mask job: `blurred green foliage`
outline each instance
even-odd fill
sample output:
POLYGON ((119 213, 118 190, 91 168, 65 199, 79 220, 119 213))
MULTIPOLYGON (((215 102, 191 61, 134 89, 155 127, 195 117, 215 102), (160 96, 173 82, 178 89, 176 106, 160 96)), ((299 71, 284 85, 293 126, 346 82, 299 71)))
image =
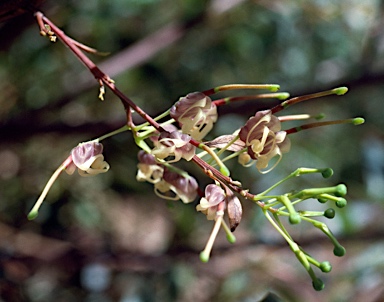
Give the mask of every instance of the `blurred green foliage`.
MULTIPOLYGON (((344 259, 335 259, 321 234, 307 230, 305 225, 297 231, 306 248, 320 258, 329 259, 334 265, 333 271, 324 277, 327 287, 322 293, 314 292, 306 275, 289 250, 264 221, 256 207, 244 201, 245 217, 237 232, 238 243, 230 247, 223 235, 216 244, 211 261, 207 264, 199 264, 198 253, 205 243, 212 226, 193 206, 159 200, 148 184, 135 182, 137 149, 129 134, 120 134, 104 142, 105 155, 112 168, 107 174, 88 179, 64 175, 55 183, 37 221, 27 221, 26 215, 51 174, 77 144, 118 128, 125 123, 125 113, 118 99, 107 91, 105 102, 98 101, 98 87, 92 76, 60 42, 53 44, 41 37, 32 16, 23 15, 0 25, 0 68, 0 229, 0 252, 2 268, 0 286, 3 299, 11 301, 260 301, 270 291, 286 301, 380 301, 384 298, 382 286, 384 261, 378 251, 382 250, 384 225, 381 218, 383 212, 384 152, 383 131, 384 59, 383 2, 374 0, 250 1, 135 0, 95 1, 46 1, 42 7, 44 13, 70 36, 103 52, 111 52, 108 57, 90 55, 91 59, 107 69, 113 57, 123 53, 153 33, 173 25, 180 37, 172 42, 172 35, 163 37, 170 44, 162 50, 155 39, 148 45, 155 54, 140 61, 137 54, 130 58, 140 64, 112 75, 118 87, 145 110, 155 115, 169 108, 181 96, 227 83, 276 83, 293 96, 344 85, 351 89, 346 96, 324 98, 289 108, 286 113, 325 114, 329 120, 360 116, 366 119, 366 125, 358 127, 344 125, 312 130, 292 135, 293 148, 272 173, 261 177, 256 169, 243 169, 232 163, 233 177, 257 193, 299 167, 332 167, 336 174, 327 182, 315 176, 294 180, 285 189, 330 185, 345 181, 349 189, 348 207, 337 211, 332 227, 348 250, 344 259), (87 283, 87 269, 96 269, 91 264, 101 264, 91 276, 104 276, 105 287, 87 283)), ((258 109, 271 107, 274 101, 234 105, 230 108, 220 108, 221 117, 211 137, 233 131, 258 109)), ((185 164, 186 169, 198 177, 202 185, 209 181, 194 167, 185 164)), ((264 301, 279 301, 271 293, 264 301)))

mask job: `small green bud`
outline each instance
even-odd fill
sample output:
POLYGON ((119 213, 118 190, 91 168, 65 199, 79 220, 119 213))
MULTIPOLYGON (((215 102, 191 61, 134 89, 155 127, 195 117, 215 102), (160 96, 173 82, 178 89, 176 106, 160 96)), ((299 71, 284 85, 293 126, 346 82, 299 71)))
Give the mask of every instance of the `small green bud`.
POLYGON ((203 250, 200 254, 200 260, 205 263, 207 263, 209 260, 210 256, 208 252, 204 251, 203 250))
POLYGON ((275 84, 271 84, 269 88, 269 89, 271 92, 275 92, 279 90, 280 89, 280 85, 275 84))
POLYGON ((332 269, 332 267, 329 261, 325 261, 320 263, 320 267, 321 271, 326 273, 331 271, 332 269))
POLYGON ((325 286, 323 281, 320 279, 318 278, 312 282, 313 287, 316 291, 320 291, 324 289, 325 286))
POLYGON ((289 215, 289 222, 292 224, 299 224, 301 222, 301 218, 299 214, 297 213, 293 213, 289 215))
POLYGON ((333 174, 333 170, 331 168, 327 168, 325 169, 321 172, 323 177, 324 178, 328 178, 332 176, 333 174))
POLYGON ((343 94, 347 93, 348 89, 347 87, 339 87, 332 90, 332 92, 333 92, 337 95, 345 95, 343 94))
POLYGON ((339 197, 342 197, 346 195, 347 193, 347 188, 344 184, 340 184, 336 186, 336 188, 335 195, 339 197))
POLYGON ((277 96, 278 99, 281 100, 285 100, 289 98, 290 96, 290 94, 286 92, 281 92, 283 93, 279 93, 277 96))
POLYGON ((324 216, 327 218, 331 219, 335 217, 335 210, 331 208, 327 209, 324 213, 324 216))
POLYGON ((340 245, 336 245, 333 251, 333 252, 335 256, 341 257, 345 255, 346 251, 344 247, 340 245))
POLYGON ((325 203, 329 200, 326 198, 318 198, 317 200, 321 203, 325 203))
POLYGON ((336 201, 336 205, 338 208, 342 208, 346 206, 347 204, 347 200, 343 198, 339 198, 337 202, 336 201))
POLYGON ((316 120, 320 120, 324 118, 325 118, 325 114, 323 113, 321 113, 316 116, 315 117, 316 120))
POLYGON ((359 125, 364 123, 365 121, 365 119, 360 117, 356 118, 353 119, 353 124, 355 125, 359 125))
POLYGON ((236 238, 232 233, 228 233, 226 237, 228 242, 232 244, 234 244, 236 242, 236 238))
POLYGON ((30 220, 34 220, 38 215, 38 211, 37 210, 34 210, 30 211, 30 212, 27 217, 29 221, 30 220))
POLYGON ((228 168, 224 165, 223 164, 220 168, 220 172, 225 176, 229 176, 228 177, 230 176, 230 172, 228 168))

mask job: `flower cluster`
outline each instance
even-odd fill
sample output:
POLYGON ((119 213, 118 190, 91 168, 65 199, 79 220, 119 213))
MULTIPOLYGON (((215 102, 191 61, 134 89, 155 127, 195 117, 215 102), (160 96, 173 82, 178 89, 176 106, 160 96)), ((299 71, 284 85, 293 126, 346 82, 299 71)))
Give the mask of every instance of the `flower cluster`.
POLYGON ((233 243, 235 239, 233 233, 241 221, 243 212, 239 196, 259 206, 267 219, 289 244, 290 248, 311 277, 314 289, 321 290, 325 285, 314 273, 312 267, 317 267, 323 272, 329 272, 331 267, 328 261, 320 262, 313 258, 300 247, 291 236, 279 217, 287 218, 291 225, 305 221, 322 231, 331 241, 334 246, 334 255, 339 256, 345 255, 345 250, 335 238, 325 223, 316 219, 316 217, 334 218, 335 212, 331 207, 324 211, 296 210, 296 205, 310 199, 316 199, 323 203, 330 202, 340 208, 346 205, 346 188, 343 184, 331 187, 301 189, 278 195, 268 195, 274 188, 291 178, 312 173, 320 173, 324 177, 329 177, 333 172, 329 169, 300 168, 261 193, 253 193, 231 178, 229 169, 225 166, 225 162, 237 157, 242 166, 250 166, 255 160, 257 169, 262 173, 270 172, 282 159, 282 155, 290 150, 290 141, 287 135, 304 130, 330 125, 348 123, 356 125, 363 123, 364 119, 358 118, 344 120, 308 123, 294 128, 282 130, 281 123, 288 120, 299 120, 312 118, 308 115, 277 117, 277 113, 292 105, 312 99, 330 95, 343 95, 348 91, 345 86, 313 94, 290 98, 288 93, 278 93, 279 85, 273 84, 258 85, 242 84, 222 85, 205 91, 190 93, 180 99, 168 110, 153 119, 134 102, 119 91, 112 80, 92 63, 82 52, 94 50, 68 37, 41 13, 37 11, 36 16, 41 32, 53 40, 57 37, 66 44, 95 76, 100 86, 100 98, 103 99, 104 85, 111 89, 122 101, 127 114, 127 121, 126 125, 95 140, 79 144, 52 175, 27 218, 32 219, 36 217, 40 206, 52 185, 63 170, 72 175, 77 168, 81 176, 92 176, 107 172, 110 167, 104 160, 103 147, 100 141, 127 130, 131 131, 140 150, 137 177, 137 181, 147 181, 153 184, 157 195, 167 199, 180 199, 185 203, 192 203, 199 193, 201 198, 196 210, 205 214, 208 220, 214 220, 214 226, 205 248, 200 255, 202 261, 208 261, 214 241, 221 227, 226 231, 228 240, 233 243), (269 110, 257 111, 241 128, 209 141, 202 141, 211 130, 218 118, 217 107, 240 101, 254 100, 274 97, 282 102, 269 110), (193 163, 214 182, 206 186, 204 195, 199 189, 196 179, 176 165, 182 159, 193 163), (210 96, 222 91, 242 89, 254 90, 258 89, 269 90, 268 94, 244 95, 213 100, 210 96), (137 113, 146 121, 141 125, 135 125, 131 115, 132 111, 137 113), (223 219, 227 213, 229 228, 223 219), (276 163, 270 163, 274 158, 276 163))
POLYGON ((53 175, 29 216, 30 220, 36 217, 40 206, 49 189, 59 174, 64 170, 70 175, 77 169, 81 176, 92 176, 107 172, 111 166, 104 161, 103 146, 99 141, 123 131, 130 130, 134 133, 135 142, 142 149, 138 152, 137 181, 146 181, 153 184, 155 195, 170 200, 180 200, 185 204, 193 202, 199 194, 201 198, 196 207, 197 211, 205 214, 207 219, 215 222, 206 245, 199 258, 205 262, 209 260, 215 239, 221 228, 226 232, 228 241, 234 243, 236 239, 233 234, 242 219, 243 209, 239 197, 250 200, 259 206, 268 220, 286 240, 297 258, 309 274, 316 290, 322 289, 324 284, 313 272, 312 265, 324 272, 329 272, 332 268, 327 261, 319 262, 303 250, 291 237, 279 219, 286 216, 291 224, 297 224, 303 221, 311 223, 329 237, 335 246, 334 255, 343 256, 345 251, 324 223, 313 218, 319 216, 333 218, 335 212, 331 207, 324 212, 308 211, 297 211, 294 206, 310 198, 315 198, 322 202, 333 201, 337 207, 343 207, 346 203, 344 197, 346 190, 344 185, 315 189, 296 190, 280 195, 268 195, 270 191, 283 182, 293 177, 311 173, 321 173, 325 178, 332 174, 329 169, 299 169, 262 193, 254 194, 243 188, 240 182, 232 180, 225 162, 237 157, 240 164, 249 167, 255 162, 260 173, 270 172, 282 159, 283 154, 290 151, 291 145, 288 135, 302 130, 334 124, 348 123, 359 124, 364 121, 358 118, 347 120, 309 123, 294 128, 282 130, 282 123, 287 120, 309 119, 309 115, 277 117, 276 113, 291 105, 314 98, 331 94, 344 94, 347 88, 339 88, 311 95, 287 99, 290 95, 286 93, 274 93, 252 96, 231 97, 212 101, 209 95, 223 90, 236 89, 268 89, 275 92, 278 85, 226 85, 202 92, 195 92, 179 99, 170 110, 155 119, 159 120, 169 115, 170 119, 160 124, 151 119, 146 123, 136 126, 130 121, 130 127, 124 127, 93 141, 80 144, 72 150, 70 155, 53 175), (209 133, 217 119, 217 106, 225 105, 235 101, 262 98, 271 97, 286 100, 269 110, 257 111, 240 129, 233 129, 233 134, 226 134, 209 141, 200 141, 209 133), (183 159, 196 165, 214 182, 205 187, 204 193, 200 190, 197 180, 178 166, 178 162, 183 159))

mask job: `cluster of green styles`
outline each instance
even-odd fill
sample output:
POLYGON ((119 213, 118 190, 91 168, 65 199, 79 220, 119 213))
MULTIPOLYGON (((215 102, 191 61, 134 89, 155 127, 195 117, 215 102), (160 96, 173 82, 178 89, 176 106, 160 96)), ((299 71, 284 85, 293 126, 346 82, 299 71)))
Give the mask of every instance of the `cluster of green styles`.
POLYGON ((234 243, 236 239, 233 233, 240 223, 242 216, 242 202, 249 201, 259 206, 267 219, 286 241, 298 260, 309 274, 315 290, 323 290, 324 282, 314 274, 314 267, 325 273, 331 272, 331 264, 327 261, 320 262, 304 251, 289 233, 282 220, 287 220, 292 226, 305 221, 322 231, 330 240, 334 246, 333 255, 343 256, 346 252, 326 224, 318 219, 319 217, 334 218, 335 212, 332 206, 323 211, 309 211, 297 210, 297 205, 307 200, 316 199, 321 203, 329 203, 341 209, 347 204, 345 197, 347 190, 345 184, 329 187, 292 190, 286 193, 275 195, 270 193, 277 187, 290 179, 304 175, 317 173, 326 179, 334 174, 330 168, 321 169, 313 168, 300 168, 261 193, 254 193, 243 187, 240 181, 233 179, 225 162, 237 160, 240 165, 257 169, 261 174, 270 173, 282 159, 284 153, 289 152, 291 148, 290 134, 323 126, 349 123, 357 126, 365 121, 361 118, 331 121, 317 121, 324 116, 313 117, 307 114, 280 116, 275 115, 287 107, 301 102, 330 95, 344 95, 348 89, 341 87, 313 94, 290 98, 287 92, 277 92, 280 87, 274 84, 263 85, 243 84, 224 85, 200 92, 194 92, 182 97, 168 110, 153 119, 131 100, 119 91, 112 80, 94 65, 83 53, 91 49, 69 38, 41 13, 36 14, 42 34, 55 41, 56 37, 69 47, 95 76, 100 85, 100 98, 103 99, 105 85, 121 99, 127 114, 127 123, 119 129, 95 139, 81 143, 72 149, 69 155, 52 175, 27 218, 32 219, 37 217, 39 209, 49 190, 62 171, 71 174, 77 169, 81 176, 92 176, 106 172, 111 168, 104 159, 102 141, 119 133, 128 131, 132 133, 136 144, 139 148, 137 180, 150 182, 153 186, 155 194, 165 199, 180 200, 185 204, 196 203, 196 210, 206 215, 207 219, 213 221, 213 227, 206 245, 199 258, 204 262, 208 262, 216 236, 221 228, 226 232, 228 241, 234 243), (229 106, 234 102, 254 100, 271 98, 281 100, 279 104, 269 109, 255 112, 241 128, 234 129, 231 133, 207 140, 207 136, 218 119, 217 106, 229 106), (181 159, 197 165, 201 169, 203 177, 208 177, 213 181, 204 188, 200 188, 197 179, 180 168, 177 164, 181 159), (212 99, 211 96, 226 90, 266 90, 267 93, 242 95, 231 97, 212 99), (311 120, 315 121, 305 123, 301 122, 300 126, 283 130, 283 122, 311 120), (145 120, 142 124, 136 126, 131 118, 135 112, 145 120))

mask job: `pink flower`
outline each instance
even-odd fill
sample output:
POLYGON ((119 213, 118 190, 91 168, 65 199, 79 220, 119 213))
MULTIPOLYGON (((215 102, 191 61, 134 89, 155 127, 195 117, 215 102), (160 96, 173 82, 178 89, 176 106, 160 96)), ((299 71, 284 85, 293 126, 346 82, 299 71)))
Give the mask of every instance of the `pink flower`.
POLYGON ((73 148, 71 152, 72 164, 68 165, 66 172, 71 175, 77 167, 78 169, 78 173, 82 176, 93 176, 98 174, 107 172, 110 167, 108 163, 104 160, 104 156, 102 155, 103 149, 103 145, 95 141, 89 141, 91 142, 80 143, 77 147, 73 148))
MULTIPOLYGON (((226 196, 225 195, 224 190, 219 187, 219 186, 212 184, 206 186, 205 191, 205 197, 201 198, 200 202, 196 207, 196 211, 200 211, 206 215, 208 220, 214 220, 216 217, 219 205, 222 205, 225 201, 226 196)), ((226 209, 224 207, 222 210, 226 209)))
POLYGON ((289 152, 290 146, 290 141, 287 137, 285 131, 281 131, 281 125, 279 119, 272 114, 270 110, 258 111, 253 118, 252 116, 247 122, 245 126, 241 128, 239 135, 240 139, 244 142, 247 148, 247 153, 252 160, 257 160, 256 165, 259 171, 267 168, 270 160, 277 155, 279 158, 273 167, 263 172, 265 173, 274 168, 281 159, 283 153, 289 152))
POLYGON ((138 171, 136 177, 137 181, 147 181, 151 183, 156 183, 160 181, 163 175, 164 168, 161 165, 157 164, 154 156, 142 150, 140 150, 138 154, 139 164, 138 162, 137 168, 138 166, 138 171))
POLYGON ((205 137, 208 132, 212 129, 213 125, 217 120, 217 110, 216 106, 208 96, 200 92, 193 92, 184 97, 181 97, 177 103, 170 109, 170 116, 176 120, 180 124, 182 132, 191 135, 194 139, 199 140, 205 137))
POLYGON ((170 156, 174 156, 173 160, 168 161, 169 163, 179 161, 182 157, 188 161, 192 159, 195 154, 195 147, 188 142, 192 139, 189 135, 181 133, 177 131, 170 132, 172 133, 166 132, 162 132, 159 137, 155 147, 152 151, 152 154, 156 157, 160 159, 164 159, 170 156))
POLYGON ((163 179, 159 182, 155 183, 155 193, 161 197, 167 199, 181 199, 185 203, 189 203, 193 201, 197 197, 197 193, 198 185, 196 179, 190 175, 184 176, 178 173, 165 169, 163 175, 163 179), (175 195, 175 197, 171 197, 168 195, 164 195, 171 190, 175 195))

